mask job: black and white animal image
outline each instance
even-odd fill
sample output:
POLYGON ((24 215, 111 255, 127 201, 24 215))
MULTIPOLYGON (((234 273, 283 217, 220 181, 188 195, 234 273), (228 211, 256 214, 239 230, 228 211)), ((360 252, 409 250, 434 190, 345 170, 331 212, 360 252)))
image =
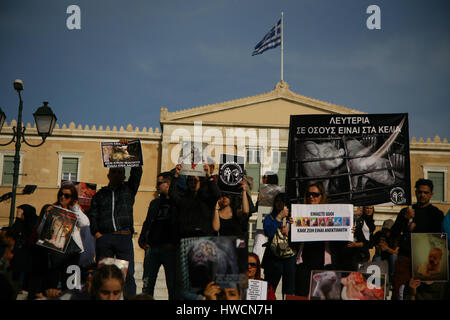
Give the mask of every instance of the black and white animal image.
POLYGON ((230 183, 232 173, 230 168, 228 166, 226 169, 225 167, 224 173, 224 177, 226 181, 226 182, 230 183))
MULTIPOLYGON (((333 174, 339 166, 343 164, 345 152, 343 148, 339 148, 332 142, 326 142, 318 143, 311 141, 306 141, 300 144, 299 152, 301 161, 309 160, 302 163, 303 173, 308 177, 318 177, 329 176, 333 174), (313 160, 315 161, 308 161, 313 160)), ((330 180, 328 179, 322 181, 324 187, 328 194, 330 180)))
POLYGON ((351 179, 352 181, 352 190, 364 190, 369 178, 383 185, 392 185, 395 181, 395 175, 392 170, 389 160, 378 155, 374 155, 370 147, 366 147, 359 141, 355 139, 350 139, 346 141, 347 155, 350 158, 355 158, 349 160, 350 170, 352 174, 368 172, 360 175, 353 175, 351 179), (379 169, 385 169, 383 170, 377 170, 379 169))
POLYGON ((340 300, 340 290, 341 292, 340 283, 337 273, 333 271, 323 271, 325 272, 314 273, 312 277, 312 291, 311 298, 314 299, 320 298, 320 300, 340 300))
POLYGON ((192 243, 189 247, 188 252, 188 261, 189 277, 192 287, 199 288, 205 288, 208 283, 216 280, 216 276, 219 274, 228 274, 239 273, 236 258, 231 255, 227 248, 220 246, 215 242, 211 240, 202 239, 192 243))

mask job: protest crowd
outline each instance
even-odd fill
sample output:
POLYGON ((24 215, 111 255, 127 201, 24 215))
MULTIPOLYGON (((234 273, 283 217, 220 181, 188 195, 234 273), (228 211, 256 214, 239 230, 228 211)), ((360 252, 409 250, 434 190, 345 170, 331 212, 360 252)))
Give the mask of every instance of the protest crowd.
MULTIPOLYGON (((221 190, 214 164, 204 163, 202 175, 183 175, 181 163, 170 171, 158 173, 156 184, 158 196, 150 201, 146 218, 138 238, 138 246, 145 251, 142 294, 136 294, 134 244, 133 204, 140 185, 143 168, 139 166, 133 167, 126 182, 124 167, 110 168, 108 174, 109 184, 96 192, 92 199, 89 210, 82 210, 78 202, 77 189, 71 184, 63 184, 56 195, 54 203, 43 204, 39 209, 25 203, 17 207, 15 223, 10 227, 2 227, 0 235, 0 300, 16 300, 19 292, 26 292, 27 300, 108 300, 127 299, 153 300, 157 275, 163 265, 169 300, 245 300, 247 296, 241 282, 225 287, 218 284, 208 274, 212 247, 203 242, 192 255, 197 265, 190 279, 202 287, 190 290, 183 285, 183 271, 181 267, 182 239, 197 237, 235 237, 248 243, 249 231, 249 218, 263 206, 272 208, 263 221, 263 228, 257 231, 251 253, 246 245, 245 281, 260 281, 265 283, 263 296, 267 300, 275 300, 277 288, 282 280, 282 299, 309 299, 314 296, 324 299, 333 299, 332 287, 337 281, 335 271, 345 271, 347 276, 340 279, 341 284, 347 287, 346 297, 356 299, 368 299, 372 298, 398 300, 450 300, 450 287, 448 281, 433 281, 432 274, 437 264, 444 263, 448 256, 441 251, 430 252, 429 265, 412 273, 412 257, 411 236, 417 233, 449 233, 449 217, 430 203, 433 193, 433 185, 430 180, 420 179, 415 183, 416 203, 401 210, 395 220, 386 220, 380 230, 375 229, 373 206, 354 206, 352 241, 292 241, 290 229, 295 227, 290 204, 283 189, 279 187, 277 174, 270 172, 264 175, 257 202, 253 202, 251 197, 252 179, 244 174, 233 192, 221 190), (375 263, 387 266, 383 292, 357 287, 362 284, 360 266, 375 263), (76 222, 68 235, 69 227, 55 218, 51 224, 45 222, 56 206, 70 212, 76 222), (429 274, 431 281, 415 278, 416 274, 429 274), (316 284, 313 291, 310 282, 314 280, 316 284), (38 245, 44 238, 47 245, 38 245)), ((322 182, 311 182, 303 194, 303 203, 311 205, 328 204, 327 195, 322 182)))

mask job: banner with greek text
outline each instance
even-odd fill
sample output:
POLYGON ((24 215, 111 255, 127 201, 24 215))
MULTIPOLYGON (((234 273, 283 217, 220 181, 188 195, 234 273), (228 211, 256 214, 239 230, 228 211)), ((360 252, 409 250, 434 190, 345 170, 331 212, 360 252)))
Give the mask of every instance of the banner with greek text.
POLYGON ((316 241, 353 241, 353 235, 352 231, 353 223, 353 205, 349 204, 327 204, 311 205, 293 204, 291 211, 294 222, 291 228, 291 241, 295 242, 316 241))
POLYGON ((328 203, 350 203, 358 206, 381 205, 411 205, 410 166, 408 120, 408 114, 330 114, 328 115, 293 115, 290 119, 290 126, 286 183, 287 192, 289 200, 294 203, 304 203, 304 194, 308 185, 314 183, 322 183, 327 195, 328 203))

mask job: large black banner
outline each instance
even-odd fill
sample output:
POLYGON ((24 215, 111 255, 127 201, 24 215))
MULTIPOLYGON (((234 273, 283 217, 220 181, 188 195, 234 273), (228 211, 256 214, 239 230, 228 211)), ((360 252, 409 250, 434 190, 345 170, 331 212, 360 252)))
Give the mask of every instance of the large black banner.
POLYGON ((358 206, 371 205, 404 205, 411 204, 408 114, 362 114, 354 115, 337 114, 335 115, 292 115, 290 119, 290 126, 286 183, 288 199, 294 203, 303 203, 304 193, 308 184, 319 181, 323 183, 326 191, 329 203, 351 203, 358 206))

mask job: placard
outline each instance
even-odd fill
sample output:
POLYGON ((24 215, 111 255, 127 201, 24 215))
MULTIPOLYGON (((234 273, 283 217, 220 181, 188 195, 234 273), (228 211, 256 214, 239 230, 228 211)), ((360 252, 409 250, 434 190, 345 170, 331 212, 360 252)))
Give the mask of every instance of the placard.
POLYGON ((73 232, 78 217, 75 212, 56 206, 52 206, 41 222, 39 229, 40 230, 36 244, 62 253, 65 253, 73 232))
POLYGON ((270 214, 272 211, 272 207, 264 206, 260 206, 258 205, 257 217, 256 226, 256 230, 264 230, 263 226, 263 222, 266 216, 270 214))
POLYGON ((411 205, 410 166, 408 120, 407 114, 331 114, 327 115, 291 115, 290 124, 286 181, 288 199, 293 203, 303 203, 303 197, 308 185, 313 182, 322 182, 327 193, 328 203, 351 203, 358 206, 379 205, 411 205))
POLYGON ((447 233, 411 233, 411 250, 412 278, 421 280, 422 281, 448 281, 449 279, 448 252, 447 233))
POLYGON ((207 152, 208 144, 206 143, 192 142, 194 143, 184 141, 181 144, 180 156, 177 162, 182 165, 180 172, 181 175, 192 176, 205 176, 204 168, 204 164, 207 164, 207 152))
POLYGON ((267 282, 262 280, 255 280, 249 279, 248 282, 247 296, 246 300, 267 300, 267 282))
POLYGON ((323 204, 315 205, 293 204, 291 210, 294 223, 291 227, 291 241, 295 242, 314 241, 353 241, 353 235, 352 231, 353 223, 353 205, 349 204, 323 204))
POLYGON ((201 237, 185 238, 181 239, 180 250, 181 272, 184 290, 195 291, 203 290, 209 282, 213 281, 223 289, 231 288, 240 290, 248 287, 248 248, 245 239, 237 236, 221 236, 219 237, 201 237))
POLYGON ((218 185, 219 189, 223 192, 238 194, 242 193, 241 185, 240 183, 243 179, 245 171, 244 168, 244 157, 228 154, 221 154, 221 160, 219 170, 218 181, 218 185))
POLYGON ((311 300, 386 300, 386 275, 379 273, 366 273, 346 271, 338 271, 312 270, 311 275, 309 298, 311 300))
POLYGON ((143 165, 142 152, 140 141, 139 139, 129 141, 128 144, 126 144, 119 142, 101 142, 102 153, 103 165, 108 168, 127 167, 137 167, 143 165))

